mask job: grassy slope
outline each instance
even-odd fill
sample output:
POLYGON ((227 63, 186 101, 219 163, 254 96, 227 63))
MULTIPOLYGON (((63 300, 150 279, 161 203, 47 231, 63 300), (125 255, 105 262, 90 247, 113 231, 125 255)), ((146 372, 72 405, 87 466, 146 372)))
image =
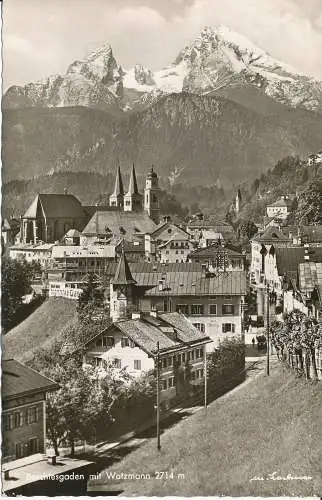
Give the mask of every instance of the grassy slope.
POLYGON ((57 337, 62 329, 72 320, 75 315, 76 309, 76 302, 62 298, 51 298, 47 300, 24 321, 6 334, 3 338, 3 356, 6 358, 14 358, 20 361, 25 362, 31 358, 35 349, 49 344, 53 339, 57 337))
POLYGON ((322 383, 313 386, 295 378, 279 366, 274 368, 270 377, 260 376, 227 398, 220 399, 211 404, 206 413, 202 410, 164 433, 161 438, 162 450, 157 453, 155 440, 151 441, 127 456, 124 460, 108 469, 109 472, 147 474, 154 475, 154 471, 168 471, 173 470, 175 474, 185 473, 185 479, 143 480, 108 481, 103 471, 101 482, 107 484, 107 490, 123 490, 122 495, 158 496, 167 495, 190 496, 224 495, 229 496, 279 496, 288 495, 309 496, 322 494, 322 383), (267 476, 275 471, 281 476, 289 474, 300 476, 306 475, 314 477, 309 481, 290 480, 292 481, 266 480, 267 476), (255 476, 265 476, 265 481, 249 481, 255 476))

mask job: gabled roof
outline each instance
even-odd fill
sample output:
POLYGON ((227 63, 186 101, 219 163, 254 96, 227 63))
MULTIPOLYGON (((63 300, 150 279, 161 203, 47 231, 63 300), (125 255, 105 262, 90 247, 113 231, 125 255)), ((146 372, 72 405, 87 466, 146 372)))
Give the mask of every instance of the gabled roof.
POLYGON ((285 207, 289 207, 291 203, 290 200, 288 200, 284 198, 280 198, 274 202, 267 205, 267 207, 281 207, 281 208, 285 207))
POLYGON ((7 399, 24 395, 56 390, 60 387, 58 384, 52 380, 40 374, 34 370, 13 359, 2 360, 2 398, 7 399))
POLYGON ((78 230, 74 229, 70 229, 65 235, 65 237, 73 238, 78 237, 80 237, 80 232, 78 230))
POLYGON ((114 278, 113 277, 112 283, 115 285, 122 285, 135 284, 136 282, 133 278, 130 270, 129 265, 125 256, 124 250, 123 248, 122 253, 120 259, 118 263, 114 278))
POLYGON ((125 240, 130 240, 139 234, 144 234, 153 232, 157 226, 152 220, 147 213, 143 212, 138 213, 134 212, 108 211, 97 211, 90 220, 81 234, 87 235, 108 234, 117 236, 118 235, 122 236, 125 240))
POLYGON ((225 246, 224 247, 220 245, 216 244, 214 244, 207 247, 199 248, 191 252, 190 257, 195 258, 207 258, 211 259, 215 258, 219 254, 225 253, 228 257, 241 257, 245 258, 245 255, 240 252, 225 246))
POLYGON ((138 345, 142 349, 150 355, 156 356, 157 342, 159 343, 160 352, 169 351, 190 345, 194 345, 203 344, 211 341, 209 337, 202 333, 196 328, 180 313, 173 312, 161 314, 156 317, 150 316, 130 320, 120 321, 114 324, 122 333, 126 335, 138 345))
POLYGON ((172 222, 163 222, 151 233, 151 237, 152 239, 156 239, 162 235, 164 233, 166 233, 166 238, 169 239, 176 239, 176 237, 178 237, 177 239, 182 239, 182 235, 187 239, 189 239, 191 235, 183 228, 172 222))
POLYGON ((277 227, 268 227, 262 234, 258 234, 254 236, 253 241, 254 241, 265 244, 266 243, 283 242, 287 242, 291 240, 283 234, 277 227))
POLYGON ((39 209, 42 209, 46 217, 58 218, 63 217, 80 218, 84 218, 85 214, 82 206, 79 200, 74 195, 68 194, 38 194, 24 214, 23 218, 31 218, 33 219, 37 217, 39 209))

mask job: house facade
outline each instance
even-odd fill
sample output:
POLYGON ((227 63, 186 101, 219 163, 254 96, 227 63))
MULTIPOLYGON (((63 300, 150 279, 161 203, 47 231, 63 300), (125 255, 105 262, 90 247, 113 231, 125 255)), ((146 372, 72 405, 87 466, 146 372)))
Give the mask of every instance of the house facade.
POLYGON ((190 235, 186 230, 170 221, 166 221, 157 228, 154 232, 145 235, 145 253, 147 261, 155 261, 163 263, 172 263, 187 262, 188 255, 193 250, 194 246, 190 235))
POLYGON ((191 324, 189 320, 182 314, 178 312, 170 312, 158 313, 151 310, 144 314, 138 306, 137 297, 139 293, 137 281, 132 275, 129 265, 123 252, 114 276, 110 284, 110 308, 111 324, 101 332, 85 344, 84 355, 84 363, 103 368, 107 365, 112 365, 118 369, 125 369, 131 376, 139 376, 143 373, 155 369, 158 363, 160 368, 161 400, 165 402, 176 396, 181 390, 180 385, 184 380, 186 366, 189 362, 189 375, 191 371, 191 385, 203 384, 204 376, 203 365, 206 358, 206 345, 211 342, 209 337, 191 324), (182 381, 179 372, 183 375, 182 381))
POLYGON ((46 434, 46 393, 59 389, 56 383, 25 366, 13 359, 2 361, 2 459, 3 463, 19 459, 33 454, 45 452, 46 434))

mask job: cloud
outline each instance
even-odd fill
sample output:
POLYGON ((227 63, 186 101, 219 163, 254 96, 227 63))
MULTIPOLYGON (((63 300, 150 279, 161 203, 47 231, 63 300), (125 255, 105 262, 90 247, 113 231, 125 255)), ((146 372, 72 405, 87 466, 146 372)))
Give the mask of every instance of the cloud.
POLYGON ((141 6, 139 7, 129 7, 121 9, 118 13, 116 22, 117 22, 119 29, 127 30, 127 28, 134 29, 137 31, 146 30, 162 29, 167 24, 165 19, 155 10, 147 6, 141 6))
POLYGON ((6 0, 3 14, 4 64, 4 88, 9 84, 20 84, 39 79, 54 73, 64 73, 68 65, 75 60, 84 58, 88 53, 103 43, 111 43, 116 58, 123 67, 130 67, 137 63, 142 63, 154 70, 172 62, 182 48, 192 41, 205 25, 224 24, 245 36, 275 57, 305 72, 322 78, 322 29, 321 0, 108 0, 49 0, 29 0, 26 10, 26 0, 6 0))

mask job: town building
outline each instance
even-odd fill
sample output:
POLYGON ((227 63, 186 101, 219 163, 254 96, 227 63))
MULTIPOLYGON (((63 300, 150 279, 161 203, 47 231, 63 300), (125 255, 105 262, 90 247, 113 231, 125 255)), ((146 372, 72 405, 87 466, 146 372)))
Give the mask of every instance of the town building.
POLYGON ((231 271, 235 270, 242 271, 246 270, 246 255, 243 253, 229 246, 216 243, 204 248, 198 248, 189 254, 189 261, 207 265, 209 269, 225 271, 231 271))
POLYGON ((145 234, 153 232, 157 226, 147 213, 143 212, 106 211, 100 211, 98 210, 90 220, 82 232, 80 239, 81 245, 92 245, 98 243, 109 243, 111 239, 116 237, 124 239, 126 241, 136 241, 141 240, 143 243, 145 234))
MULTIPOLYGON (((236 240, 236 235, 232 226, 226 222, 217 220, 210 217, 205 217, 201 214, 195 217, 190 220, 187 224, 186 230, 191 234, 193 239, 199 244, 199 241, 203 238, 203 234, 205 231, 209 231, 213 234, 217 235, 221 235, 221 240, 227 243, 234 243, 236 240)), ((217 236, 208 239, 218 240, 217 236)), ((207 243, 204 245, 207 246, 207 243)))
POLYGON ((265 272, 265 257, 273 244, 274 248, 281 247, 286 247, 291 245, 291 241, 290 238, 284 235, 278 227, 268 227, 263 233, 259 233, 254 236, 251 241, 251 252, 250 275, 251 283, 256 286, 263 283, 263 276, 265 272))
POLYGON ((180 391, 180 378, 177 372, 182 371, 184 381, 186 366, 188 362, 192 385, 202 384, 204 380, 204 365, 206 357, 206 345, 212 341, 205 333, 194 327, 184 315, 178 312, 164 312, 148 311, 144 314, 138 301, 140 285, 132 275, 129 265, 123 252, 110 285, 110 308, 111 324, 85 344, 85 351, 84 362, 101 367, 111 364, 119 369, 126 369, 131 375, 136 376, 154 369, 159 359, 160 365, 161 402, 165 403, 177 395, 180 391))
POLYGON ((168 219, 158 226, 156 230, 149 234, 145 234, 145 255, 148 261, 155 261, 163 263, 170 263, 187 262, 188 256, 193 249, 194 245, 191 239, 191 235, 184 229, 176 224, 173 223, 168 219))
POLYGON ((35 198, 22 217, 21 220, 20 241, 25 244, 30 243, 35 244, 39 242, 52 243, 58 241, 67 233, 69 229, 76 229, 80 231, 84 228, 87 220, 86 214, 79 200, 73 195, 67 193, 65 194, 38 194, 35 198))
POLYGON ((47 270, 48 292, 49 297, 62 297, 77 300, 82 292, 83 287, 89 274, 93 274, 97 276, 102 276, 110 261, 115 262, 117 255, 115 245, 106 245, 76 246, 58 245, 52 247, 52 258, 47 270))
POLYGON ((286 220, 292 210, 293 200, 294 199, 287 196, 282 196, 281 198, 272 203, 268 205, 267 204, 266 211, 267 217, 271 218, 272 217, 277 217, 282 220, 286 220))
POLYGON ((60 387, 53 381, 13 359, 2 360, 2 462, 4 463, 22 458, 31 455, 45 452, 46 442, 46 393, 57 390, 60 387))
POLYGON ((37 243, 19 243, 10 247, 9 250, 9 255, 11 259, 18 260, 24 260, 29 263, 39 263, 42 268, 46 269, 50 262, 52 255, 52 251, 54 247, 54 243, 44 243, 41 242, 37 243))

